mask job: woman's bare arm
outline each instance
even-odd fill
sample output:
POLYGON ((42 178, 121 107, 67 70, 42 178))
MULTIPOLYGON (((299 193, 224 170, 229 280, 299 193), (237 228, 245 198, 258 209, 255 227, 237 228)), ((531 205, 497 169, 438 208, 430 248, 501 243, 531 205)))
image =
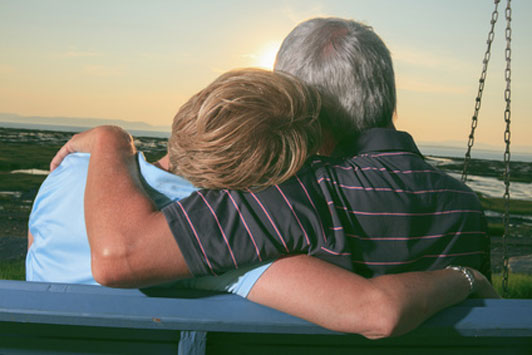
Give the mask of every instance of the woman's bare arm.
POLYGON ((28 233, 27 238, 28 240, 27 247, 28 251, 33 243, 34 239, 34 238, 31 232, 28 229, 28 233))
MULTIPOLYGON (((413 329, 438 311, 462 301, 469 296, 469 283, 462 273, 454 270, 444 270, 406 273, 381 276, 371 279, 367 279, 333 265, 312 257, 300 255, 284 258, 277 261, 264 273, 254 286, 248 296, 249 300, 283 311, 336 331, 361 334, 371 339, 403 334, 413 329)), ((479 273, 474 270, 477 297, 498 297, 488 281, 479 273)))

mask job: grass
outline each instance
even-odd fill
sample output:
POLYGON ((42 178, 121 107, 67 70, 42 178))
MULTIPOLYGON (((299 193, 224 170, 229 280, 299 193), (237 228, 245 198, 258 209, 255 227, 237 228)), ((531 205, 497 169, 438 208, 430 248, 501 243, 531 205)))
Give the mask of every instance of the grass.
POLYGON ((21 192, 34 191, 36 192, 46 177, 42 175, 16 174, 12 174, 7 172, 0 171, 0 191, 17 191, 21 192))
MULTIPOLYGON (((502 181, 505 168, 505 164, 502 160, 502 153, 501 155, 501 160, 472 159, 469 164, 468 171, 469 174, 496 178, 502 181)), ((512 161, 510 164, 510 181, 528 183, 532 182, 532 177, 530 168, 532 164, 529 162, 520 162, 512 161)), ((454 163, 443 165, 439 168, 445 171, 461 173, 463 169, 463 159, 450 157, 454 162, 454 163)))
POLYGON ((147 161, 152 163, 157 161, 163 157, 165 154, 166 156, 166 151, 159 151, 153 152, 149 151, 151 152, 143 152, 147 161))
POLYGON ((498 236, 502 237, 502 236, 504 233, 504 224, 502 223, 488 223, 488 235, 491 236, 498 236))
MULTIPOLYGON (((510 273, 508 279, 508 294, 506 298, 532 299, 532 275, 510 273)), ((498 293, 502 295, 502 274, 493 274, 492 277, 492 281, 494 286, 498 293)))
POLYGON ((0 171, 8 171, 22 169, 28 169, 32 168, 48 170, 50 161, 61 146, 59 145, 20 143, 3 142, 0 148, 0 171))
MULTIPOLYGON (((509 206, 509 210, 511 214, 528 215, 532 215, 532 201, 523 200, 519 200, 511 199, 509 206)), ((488 198, 483 196, 479 196, 480 201, 482 206, 484 210, 489 210, 501 213, 504 213, 504 206, 505 202, 503 198, 488 198)))
POLYGON ((25 280, 25 259, 20 259, 18 260, 0 261, 0 279, 15 280, 25 280))
MULTIPOLYGON (((48 170, 50 162, 56 153, 61 147, 61 145, 51 144, 21 143, 3 142, 0 146, 0 172, 9 172, 13 170, 25 169, 29 169, 33 168, 37 169, 48 170)), ((166 153, 166 147, 159 149, 152 149, 143 151, 148 162, 153 162, 163 157, 166 153)))

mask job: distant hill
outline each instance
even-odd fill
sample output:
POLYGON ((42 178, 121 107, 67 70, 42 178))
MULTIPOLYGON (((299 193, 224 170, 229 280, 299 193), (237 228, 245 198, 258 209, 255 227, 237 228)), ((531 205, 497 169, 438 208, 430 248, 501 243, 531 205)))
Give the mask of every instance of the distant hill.
MULTIPOLYGON (((170 133, 171 129, 170 125, 166 126, 157 126, 141 121, 129 121, 112 119, 92 118, 65 117, 26 116, 10 113, 0 113, 0 126, 11 128, 36 129, 78 132, 82 130, 100 125, 117 125, 129 131, 133 134, 138 133, 152 135, 150 132, 154 132, 154 136, 168 137, 170 133)), ((429 149, 434 147, 438 148, 445 147, 460 150, 460 154, 453 154, 453 156, 462 156, 465 152, 467 140, 462 141, 456 140, 451 140, 435 142, 431 142, 417 141, 418 145, 429 149)), ((484 150, 499 152, 503 152, 502 146, 480 142, 476 142, 474 147, 475 151, 484 150)), ((511 149, 513 153, 524 153, 528 155, 532 154, 532 146, 526 146, 512 145, 511 149)))
POLYGON ((62 126, 88 128, 100 125, 116 125, 128 130, 147 131, 170 132, 170 126, 159 126, 151 125, 145 122, 139 121, 129 121, 112 119, 90 118, 66 117, 54 117, 32 116, 25 116, 9 113, 0 113, 0 122, 7 122, 12 127, 19 125, 23 128, 28 125, 62 126))

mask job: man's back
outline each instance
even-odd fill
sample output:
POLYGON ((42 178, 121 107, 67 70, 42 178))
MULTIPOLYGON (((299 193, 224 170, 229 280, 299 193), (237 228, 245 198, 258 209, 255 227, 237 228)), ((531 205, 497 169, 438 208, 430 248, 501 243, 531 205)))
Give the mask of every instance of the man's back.
POLYGON ((355 272, 367 277, 398 272, 440 269, 450 264, 467 265, 481 269, 485 273, 489 273, 489 245, 483 213, 477 195, 463 184, 426 162, 408 134, 390 129, 372 129, 362 134, 352 147, 356 155, 337 164, 331 164, 325 169, 327 176, 334 176, 334 180, 324 177, 318 180, 328 203, 338 211, 338 224, 333 224, 334 229, 343 228, 342 232, 349 241, 352 253, 353 268, 355 272))
POLYGON ((426 163, 408 134, 390 129, 371 129, 362 134, 353 144, 351 151, 354 155, 347 159, 315 158, 291 180, 260 192, 205 191, 163 209, 190 268, 195 275, 214 273, 297 251, 319 257, 365 276, 370 276, 416 270, 439 269, 451 264, 471 266, 489 273, 488 250, 489 246, 483 214, 477 196, 466 186, 426 163))

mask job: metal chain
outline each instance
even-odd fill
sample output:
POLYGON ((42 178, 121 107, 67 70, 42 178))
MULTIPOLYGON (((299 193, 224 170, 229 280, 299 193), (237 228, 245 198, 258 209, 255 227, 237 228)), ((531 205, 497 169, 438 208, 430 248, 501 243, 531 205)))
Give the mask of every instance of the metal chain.
POLYGON ((467 147, 467 151, 465 155, 464 164, 461 178, 463 182, 467 182, 467 172, 471 157, 471 149, 474 143, 474 135, 478 122, 478 116, 481 105, 482 96, 485 84, 487 73, 488 65, 491 55, 491 46, 495 35, 494 32, 495 27, 498 17, 498 7, 500 0, 494 0, 495 7, 492 13, 490 22, 491 26, 488 36, 487 43, 487 48, 482 62, 483 64, 481 75, 479 80, 479 84, 477 96, 475 100, 475 104, 474 113, 472 117, 471 130, 468 141, 467 147))
POLYGON ((505 167, 504 176, 505 192, 503 196, 505 209, 503 221, 504 226, 503 243, 503 274, 502 283, 503 297, 506 297, 508 292, 508 281, 509 259, 507 252, 507 238, 509 234, 510 225, 509 220, 509 213, 510 195, 509 191, 510 183, 510 142, 511 134, 510 130, 511 116, 511 39, 512 35, 511 22, 511 17, 512 13, 510 3, 511 5, 511 0, 507 0, 507 5, 505 10, 506 24, 506 28, 505 32, 506 42, 505 56, 506 62, 505 76, 506 82, 506 88, 504 92, 504 96, 506 103, 506 107, 504 113, 504 119, 506 124, 506 128, 504 134, 504 140, 506 144, 506 148, 504 154, 504 159, 505 167))

